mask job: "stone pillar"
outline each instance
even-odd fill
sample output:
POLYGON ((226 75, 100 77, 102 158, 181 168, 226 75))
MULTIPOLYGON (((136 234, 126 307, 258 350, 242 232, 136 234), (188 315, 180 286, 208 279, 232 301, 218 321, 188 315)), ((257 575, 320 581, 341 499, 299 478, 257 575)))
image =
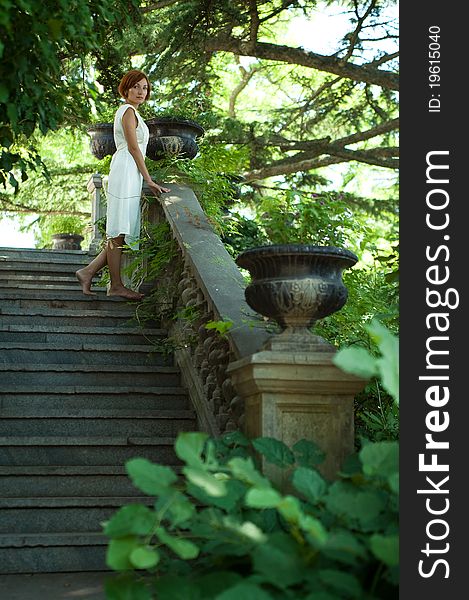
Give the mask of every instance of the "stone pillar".
MULTIPOLYGON (((231 364, 227 369, 238 394, 245 399, 245 433, 250 438, 261 437, 273 437, 282 441, 289 446, 303 438, 313 441, 326 453, 326 461, 319 467, 324 476, 331 479, 335 477, 344 460, 354 450, 354 395, 362 389, 365 382, 361 379, 341 371, 331 362, 335 351, 329 344, 319 344, 315 350, 310 352, 280 349, 266 349, 231 364)), ((265 462, 263 471, 281 486, 285 488, 287 473, 265 462)))
POLYGON ((92 219, 93 235, 88 252, 91 255, 96 255, 102 250, 102 235, 99 231, 97 223, 101 218, 106 216, 106 208, 105 201, 102 189, 103 187, 102 177, 99 173, 95 173, 91 177, 87 185, 87 189, 92 197, 92 219))

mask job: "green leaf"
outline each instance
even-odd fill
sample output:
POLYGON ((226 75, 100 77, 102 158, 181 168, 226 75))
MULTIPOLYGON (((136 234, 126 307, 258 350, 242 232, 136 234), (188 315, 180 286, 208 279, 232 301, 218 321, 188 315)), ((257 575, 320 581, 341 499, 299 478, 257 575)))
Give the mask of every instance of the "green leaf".
POLYGON ((230 571, 217 570, 214 572, 201 576, 197 578, 197 587, 200 591, 202 599, 209 599, 213 598, 234 586, 242 581, 242 577, 240 574, 230 571))
POLYGON ((288 521, 295 523, 298 523, 300 519, 303 514, 299 500, 295 497, 290 495, 286 495, 278 505, 277 509, 282 516, 288 521))
POLYGON ((137 536, 129 536, 124 538, 112 539, 108 544, 106 556, 106 563, 110 568, 118 571, 122 571, 132 569, 133 565, 130 561, 130 556, 133 551, 140 546, 137 536))
POLYGON ((265 580, 281 588, 286 588, 291 585, 299 583, 304 577, 306 570, 297 552, 297 545, 290 536, 282 537, 277 536, 277 541, 280 541, 280 545, 276 543, 275 538, 270 542, 256 546, 252 552, 253 566, 256 572, 261 574, 265 580))
POLYGON ((296 461, 292 451, 281 441, 275 438, 261 437, 252 441, 252 444, 255 449, 264 456, 267 461, 280 467, 284 468, 291 465, 296 461))
POLYGON ((239 431, 235 431, 227 433, 221 439, 225 444, 229 446, 236 445, 247 447, 250 445, 250 441, 239 431))
POLYGON ((319 446, 310 440, 302 439, 294 444, 292 448, 296 458, 296 462, 301 466, 306 467, 314 467, 322 463, 325 458, 325 454, 319 446))
POLYGON ((164 575, 156 580, 154 585, 157 595, 158 600, 206 600, 200 596, 198 589, 196 589, 192 581, 188 580, 187 576, 164 575))
POLYGON ((160 497, 158 501, 155 505, 155 509, 159 511, 164 508, 166 516, 168 514, 173 527, 187 521, 195 514, 195 506, 185 495, 179 492, 175 492, 168 495, 160 497))
POLYGON ((225 496, 227 492, 227 488, 225 483, 222 479, 218 479, 213 475, 199 468, 184 467, 183 472, 189 481, 193 484, 203 489, 205 493, 211 496, 218 497, 225 496))
POLYGON ((227 463, 234 477, 259 488, 270 488, 271 486, 269 480, 263 477, 256 469, 251 458, 246 458, 237 457, 232 459, 227 463))
POLYGON ((363 466, 363 472, 367 475, 372 476, 377 475, 385 478, 399 472, 399 444, 395 441, 384 441, 371 443, 362 448, 358 454, 363 466))
POLYGON ((181 538, 172 536, 166 532, 165 528, 157 527, 155 532, 160 541, 166 545, 176 554, 181 558, 185 560, 197 558, 200 549, 192 542, 181 538))
POLYGON ((318 571, 318 575, 320 580, 334 591, 340 592, 342 598, 357 598, 360 600, 364 597, 363 590, 358 579, 353 575, 342 571, 331 569, 323 569, 318 571))
POLYGON ((155 464, 144 458, 135 458, 126 462, 126 469, 134 485, 145 493, 151 495, 158 495, 168 492, 168 487, 177 481, 177 476, 171 468, 155 464))
POLYGON ((207 439, 209 438, 208 434, 201 432, 183 432, 178 435, 175 446, 175 450, 178 457, 189 465, 191 466, 200 467, 203 463, 201 456, 207 439))
POLYGON ((204 504, 218 507, 228 511, 234 510, 238 501, 245 495, 246 486, 241 482, 235 479, 225 481, 227 492, 225 496, 216 497, 206 494, 203 489, 190 483, 187 484, 187 493, 189 494, 204 504))
POLYGON ((319 520, 309 515, 305 515, 301 514, 298 522, 301 529, 303 530, 311 536, 309 539, 314 541, 315 544, 323 545, 327 542, 328 536, 327 531, 319 520))
POLYGON ((363 562, 367 557, 367 552, 364 546, 360 543, 355 535, 349 531, 345 530, 339 530, 329 534, 326 544, 321 549, 323 554, 331 559, 349 564, 356 565, 358 561, 363 562))
POLYGON ((399 494, 399 473, 394 473, 390 475, 389 474, 388 481, 390 488, 394 493, 399 494))
POLYGON ((327 484, 317 471, 304 467, 299 467, 293 472, 292 482, 295 488, 308 500, 314 504, 319 500, 320 500, 327 490, 327 484))
POLYGON ((331 512, 336 515, 347 519, 349 523, 354 520, 358 520, 361 525, 365 527, 370 523, 377 518, 380 513, 385 509, 385 501, 381 495, 377 492, 358 489, 347 483, 339 481, 330 486, 328 493, 325 497, 326 508, 331 512))
POLYGON ((134 580, 133 578, 125 577, 121 576, 106 580, 105 585, 105 591, 107 600, 152 600, 152 595, 150 591, 143 582, 134 580))
POLYGON ((387 535, 373 534, 370 539, 370 546, 373 553, 377 558, 389 566, 397 566, 399 563, 399 535, 387 535))
POLYGON ((247 493, 245 498, 245 502, 247 506, 254 508, 276 508, 282 499, 282 497, 276 490, 267 488, 251 488, 247 493))
POLYGON ((399 405, 399 339, 389 332, 390 331, 375 319, 366 328, 372 338, 378 346, 382 356, 377 361, 377 363, 383 386, 391 395, 399 405))
POLYGON ((151 532, 157 521, 156 514, 149 507, 139 504, 132 504, 120 508, 104 526, 104 533, 108 536, 114 538, 132 535, 146 535, 151 532))
POLYGON ((341 350, 335 354, 332 360, 335 365, 345 372, 353 374, 364 379, 368 379, 378 374, 377 360, 365 348, 359 347, 348 347, 341 350))
POLYGON ((135 568, 140 569, 150 569, 158 564, 160 557, 158 552, 154 549, 146 547, 139 547, 132 551, 130 555, 130 561, 135 568))
POLYGON ((273 600, 273 597, 256 584, 248 582, 241 582, 216 596, 214 600, 273 600))

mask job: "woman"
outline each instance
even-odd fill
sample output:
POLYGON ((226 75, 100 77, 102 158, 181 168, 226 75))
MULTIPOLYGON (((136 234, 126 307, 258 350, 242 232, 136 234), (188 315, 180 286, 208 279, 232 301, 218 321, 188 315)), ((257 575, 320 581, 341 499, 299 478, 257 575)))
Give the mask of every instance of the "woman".
POLYGON ((155 195, 171 191, 152 181, 144 161, 149 135, 148 127, 138 112, 138 107, 149 98, 151 86, 147 76, 141 70, 130 70, 121 80, 118 90, 125 103, 117 110, 114 121, 114 138, 116 145, 116 151, 112 158, 107 189, 107 218, 106 231, 107 239, 106 248, 86 267, 77 271, 76 276, 82 287, 83 293, 87 295, 96 295, 90 290, 93 277, 107 264, 109 268, 111 282, 108 292, 109 296, 120 296, 130 300, 140 300, 144 295, 131 290, 123 285, 121 277, 121 265, 122 247, 124 243, 137 250, 140 233, 140 201, 143 179, 155 195))

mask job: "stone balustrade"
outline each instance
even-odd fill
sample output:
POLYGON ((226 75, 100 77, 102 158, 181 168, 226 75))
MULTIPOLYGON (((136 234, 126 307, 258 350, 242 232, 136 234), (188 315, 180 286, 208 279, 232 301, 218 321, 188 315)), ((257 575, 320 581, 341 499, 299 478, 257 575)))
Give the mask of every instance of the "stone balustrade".
MULTIPOLYGON (((163 219, 169 224, 178 248, 179 259, 174 263, 171 276, 177 278, 170 287, 176 291, 176 298, 169 299, 176 307, 176 314, 192 315, 188 318, 169 319, 165 324, 171 338, 176 339, 175 356, 198 417, 199 427, 213 436, 241 428, 251 437, 268 436, 280 439, 291 445, 302 438, 313 439, 327 452, 327 460, 323 467, 324 476, 334 477, 348 453, 353 452, 353 397, 364 385, 364 381, 343 373, 331 362, 336 349, 327 344, 324 348, 277 348, 266 329, 264 320, 247 305, 244 294, 245 286, 244 278, 202 209, 193 191, 187 186, 170 184, 171 191, 157 199, 146 200, 150 190, 143 188, 144 212, 151 223, 158 223, 163 219), (218 321, 229 321, 233 324, 224 335, 205 325, 218 321)), ((102 206, 100 176, 94 175, 87 186, 93 197, 93 216, 101 215, 102 206)), ((270 465, 264 465, 264 470, 282 486, 286 485, 283 474, 270 465)))

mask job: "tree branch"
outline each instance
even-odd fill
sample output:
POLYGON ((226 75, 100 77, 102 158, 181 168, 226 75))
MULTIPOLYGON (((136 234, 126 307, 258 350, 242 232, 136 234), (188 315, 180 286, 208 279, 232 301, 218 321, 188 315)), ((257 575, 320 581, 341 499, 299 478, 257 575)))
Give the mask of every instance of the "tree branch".
POLYGON ((342 60, 332 56, 325 56, 298 48, 262 42, 257 43, 254 50, 250 48, 250 44, 232 36, 220 35, 206 39, 206 50, 211 52, 222 51, 233 53, 238 55, 254 57, 304 66, 326 72, 332 73, 351 80, 373 84, 392 90, 399 90, 399 80, 398 75, 392 72, 378 69, 371 64, 359 65, 351 63, 341 64, 342 60))
POLYGON ((353 33, 349 35, 350 42, 349 47, 345 56, 340 60, 344 65, 348 62, 352 55, 355 47, 359 39, 359 35, 362 28, 365 20, 369 16, 373 9, 376 5, 376 0, 371 0, 371 1, 364 14, 360 17, 358 10, 357 2, 355 2, 355 12, 357 19, 357 25, 353 33))
MULTIPOLYGON (((236 118, 236 114, 235 107, 236 101, 239 95, 248 84, 254 74, 260 70, 260 68, 255 66, 248 71, 239 63, 239 68, 242 78, 240 82, 236 85, 231 94, 229 99, 229 103, 228 116, 232 118, 236 118)), ((237 62, 239 62, 239 57, 237 57, 237 62)))
POLYGON ((144 14, 169 6, 178 2, 180 0, 162 0, 160 1, 155 3, 147 7, 144 7, 140 9, 140 13, 144 14))

